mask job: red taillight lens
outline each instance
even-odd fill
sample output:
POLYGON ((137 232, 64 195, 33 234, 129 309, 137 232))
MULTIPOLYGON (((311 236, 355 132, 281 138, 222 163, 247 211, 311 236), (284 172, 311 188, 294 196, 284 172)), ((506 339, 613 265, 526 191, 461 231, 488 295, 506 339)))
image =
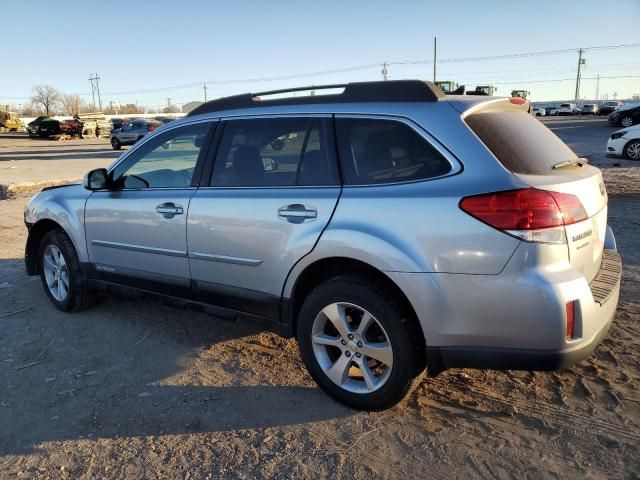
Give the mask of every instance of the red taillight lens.
POLYGON ((155 127, 153 126, 148 126, 147 131, 149 131, 150 132, 155 130, 155 127))
POLYGON ((573 195, 530 188, 484 194, 466 197, 460 202, 460 208, 467 213, 497 229, 504 230, 536 230, 572 224, 588 218, 584 209, 578 198, 573 195))
POLYGON ((575 316, 575 301, 571 301, 566 303, 566 339, 569 340, 574 338, 575 316))

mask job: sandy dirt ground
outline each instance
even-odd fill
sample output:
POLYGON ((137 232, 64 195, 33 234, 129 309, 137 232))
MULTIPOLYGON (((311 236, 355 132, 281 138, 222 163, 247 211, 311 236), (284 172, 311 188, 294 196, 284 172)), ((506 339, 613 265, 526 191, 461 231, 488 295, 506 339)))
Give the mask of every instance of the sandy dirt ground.
POLYGON ((50 305, 39 279, 25 276, 22 258, 26 234, 21 214, 27 197, 0 201, 0 479, 9 478, 288 478, 577 478, 603 479, 640 477, 640 205, 639 168, 609 168, 605 173, 610 194, 610 222, 615 231, 625 266, 619 310, 609 334, 589 359, 567 371, 547 373, 452 370, 433 378, 421 377, 413 394, 401 405, 380 413, 357 412, 337 404, 319 390, 303 368, 295 343, 245 324, 233 323, 152 303, 109 296, 88 311, 65 315, 50 305))

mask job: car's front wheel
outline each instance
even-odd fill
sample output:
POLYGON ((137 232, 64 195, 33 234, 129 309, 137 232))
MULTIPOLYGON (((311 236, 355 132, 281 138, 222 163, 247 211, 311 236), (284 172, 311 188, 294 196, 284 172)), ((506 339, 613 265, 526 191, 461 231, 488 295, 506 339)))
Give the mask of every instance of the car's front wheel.
POLYGON ((422 343, 413 319, 404 310, 400 302, 378 285, 357 276, 348 275, 329 280, 313 290, 305 300, 298 318, 297 338, 302 357, 310 374, 322 389, 337 400, 351 407, 366 410, 378 410, 390 407, 402 400, 410 390, 414 379, 422 366, 422 343))
POLYGON ((640 140, 633 140, 626 145, 624 149, 624 156, 629 159, 634 160, 640 160, 640 140))
POLYGON ((633 125, 633 121, 632 117, 628 116, 622 118, 620 123, 622 127, 626 127, 624 128, 630 127, 633 125))
POLYGON ((42 240, 39 250, 39 262, 41 269, 41 279, 46 293, 52 303, 59 309, 63 311, 75 311, 83 309, 93 303, 94 295, 88 287, 80 269, 80 265, 73 245, 66 234, 58 230, 52 230, 46 234, 42 240))
POLYGON ((111 144, 113 149, 116 150, 120 150, 122 146, 121 142, 115 137, 111 139, 111 144))

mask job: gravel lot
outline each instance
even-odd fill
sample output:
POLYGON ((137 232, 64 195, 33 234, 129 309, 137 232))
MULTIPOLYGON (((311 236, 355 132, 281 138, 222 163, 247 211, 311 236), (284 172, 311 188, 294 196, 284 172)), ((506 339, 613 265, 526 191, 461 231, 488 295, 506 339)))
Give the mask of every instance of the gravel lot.
POLYGON ((0 478, 320 478, 324 477, 369 478, 638 478, 640 474, 640 217, 640 165, 608 159, 599 153, 611 130, 597 121, 585 124, 563 120, 549 123, 549 127, 575 127, 555 130, 580 154, 603 167, 610 194, 610 222, 616 233, 624 264, 621 300, 616 320, 607 338, 588 360, 564 372, 544 373, 455 370, 431 379, 423 377, 408 402, 381 413, 360 413, 333 402, 315 386, 300 361, 295 343, 245 324, 232 323, 151 303, 109 296, 93 308, 78 314, 61 314, 49 304, 38 278, 26 277, 22 259, 26 233, 21 215, 27 196, 0 201, 0 478))

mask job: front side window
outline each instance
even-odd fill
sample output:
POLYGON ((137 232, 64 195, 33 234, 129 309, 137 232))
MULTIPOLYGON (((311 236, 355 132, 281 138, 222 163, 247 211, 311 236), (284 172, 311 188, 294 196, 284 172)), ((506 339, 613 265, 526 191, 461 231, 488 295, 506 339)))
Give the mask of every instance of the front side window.
POLYGON ((252 187, 314 185, 334 185, 339 183, 332 139, 326 120, 319 118, 267 118, 227 120, 215 160, 211 185, 223 187, 252 187))
POLYGON ((340 118, 335 121, 345 184, 356 185, 382 184, 426 179, 441 176, 451 171, 452 166, 428 141, 409 126, 402 122, 382 119, 348 118, 340 118))
POLYGON ((188 188, 191 184, 194 170, 204 141, 210 127, 210 123, 202 123, 172 129, 154 138, 142 145, 114 169, 113 176, 115 182, 123 188, 135 189, 146 188, 188 188))

